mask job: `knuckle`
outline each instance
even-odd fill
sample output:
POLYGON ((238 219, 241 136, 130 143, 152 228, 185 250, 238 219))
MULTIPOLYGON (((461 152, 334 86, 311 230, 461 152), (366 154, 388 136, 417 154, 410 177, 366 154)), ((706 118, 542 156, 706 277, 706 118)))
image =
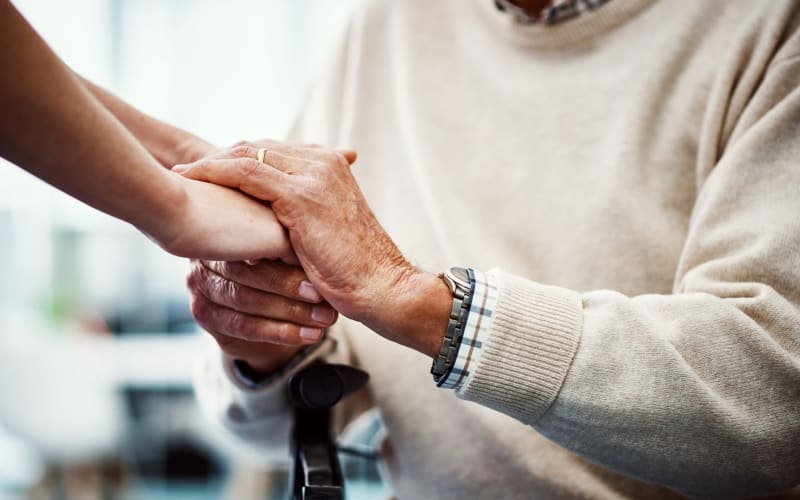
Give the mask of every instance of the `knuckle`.
POLYGON ((217 294, 225 298, 230 303, 235 304, 239 296, 239 292, 238 288, 235 283, 229 280, 223 278, 216 280, 215 286, 217 294))
POLYGON ((260 169, 262 164, 256 160, 248 157, 243 157, 238 160, 236 167, 238 171, 241 175, 245 177, 249 177, 255 175, 260 169))
POLYGON ((287 295, 287 285, 285 281, 280 278, 277 274, 271 273, 267 275, 266 281, 267 281, 266 285, 269 291, 275 294, 283 296, 287 295))
POLYGON ((195 287, 198 292, 207 298, 210 299, 219 295, 219 289, 223 280, 217 275, 207 270, 203 270, 198 273, 197 283, 195 287))
POLYGON ((221 261, 209 260, 203 260, 199 262, 204 270, 208 270, 214 272, 219 273, 219 266, 221 261))
POLYGON ((233 312, 228 316, 226 323, 226 332, 236 332, 237 336, 241 338, 249 339, 253 338, 252 333, 251 325, 248 318, 241 313, 233 312))
POLYGON ((243 288, 240 284, 217 274, 207 271, 196 286, 197 293, 204 295, 208 301, 225 305, 234 309, 243 304, 247 298, 243 288))
POLYGON ((291 324, 277 320, 263 320, 256 322, 246 322, 242 323, 239 337, 251 343, 266 344, 278 344, 282 345, 292 343, 291 324))
POLYGON ((250 141, 245 140, 241 140, 236 142, 232 145, 231 149, 235 151, 241 149, 241 148, 245 148, 245 149, 250 146, 250 141))
POLYGON ((261 270, 261 280, 264 286, 264 290, 276 293, 280 293, 282 290, 283 281, 279 273, 273 268, 266 268, 261 270))
MULTIPOLYGON (((299 285, 299 279, 296 273, 303 273, 297 268, 277 262, 265 261, 258 270, 263 290, 283 296, 288 296, 292 294, 291 288, 295 282, 299 285)), ((287 250, 290 248, 287 241, 287 250)))
POLYGON ((210 322, 209 314, 210 309, 204 299, 198 295, 193 294, 190 303, 190 312, 195 319, 201 326, 206 327, 210 322))
POLYGON ((219 295, 225 298, 226 302, 236 309, 236 306, 240 304, 241 300, 241 287, 236 283, 226 279, 222 278, 217 281, 216 287, 219 295))
POLYGON ((237 282, 244 282, 248 274, 252 272, 254 268, 258 267, 260 263, 252 267, 240 261, 231 261, 222 263, 220 267, 221 271, 219 274, 232 281, 237 282))
MULTIPOLYGON (((281 263, 279 265, 281 274, 285 287, 291 287, 295 288, 299 286, 301 282, 308 279, 305 270, 298 265, 294 265, 281 263)), ((293 293, 296 290, 292 290, 293 293)))
POLYGON ((230 278, 232 273, 232 267, 231 262, 223 261, 212 261, 207 264, 208 269, 206 273, 213 273, 217 275, 225 277, 230 278))
POLYGON ((326 191, 326 184, 325 180, 319 177, 315 177, 310 179, 301 186, 298 186, 298 193, 302 198, 311 199, 319 199, 326 191))
POLYGON ((199 272, 193 265, 190 271, 186 277, 186 286, 193 294, 196 289, 198 281, 198 274, 199 272))
POLYGON ((246 144, 239 145, 234 148, 233 153, 236 157, 242 158, 246 158, 250 157, 251 153, 251 147, 245 143, 246 144))
POLYGON ((307 320, 310 316, 310 307, 306 304, 300 302, 294 301, 289 301, 285 304, 286 314, 289 319, 300 319, 307 320))
POLYGON ((297 328, 293 325, 289 323, 281 322, 282 323, 277 323, 273 326, 271 334, 275 343, 279 343, 285 345, 289 345, 295 343, 297 337, 296 332, 297 328))

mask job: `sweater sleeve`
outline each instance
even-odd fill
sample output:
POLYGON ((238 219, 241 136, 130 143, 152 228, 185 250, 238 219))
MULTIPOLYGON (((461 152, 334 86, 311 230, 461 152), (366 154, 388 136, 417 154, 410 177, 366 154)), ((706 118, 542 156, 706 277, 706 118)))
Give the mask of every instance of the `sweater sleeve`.
POLYGON ((473 375, 460 392, 461 397, 501 411, 528 424, 558 444, 608 468, 694 496, 748 496, 783 490, 800 482, 800 86, 800 56, 774 62, 741 118, 746 121, 701 184, 671 293, 628 296, 607 289, 582 293, 531 281, 497 270, 498 295, 492 328, 473 375))
POLYGON ((215 343, 210 342, 199 362, 195 373, 194 388, 199 406, 212 420, 249 445, 269 463, 284 465, 289 464, 289 444, 291 433, 292 415, 286 389, 289 378, 294 374, 316 360, 323 358, 332 363, 341 362, 346 355, 337 341, 328 336, 319 346, 293 363, 285 370, 257 386, 248 383, 236 374, 232 359, 222 353, 215 343))

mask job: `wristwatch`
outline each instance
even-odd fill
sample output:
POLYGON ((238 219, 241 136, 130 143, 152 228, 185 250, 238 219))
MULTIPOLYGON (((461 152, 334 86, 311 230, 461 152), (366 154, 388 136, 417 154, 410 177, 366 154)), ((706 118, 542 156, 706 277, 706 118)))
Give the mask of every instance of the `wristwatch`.
POLYGON ((463 334, 472 297, 473 289, 472 279, 468 270, 460 267, 454 267, 439 275, 447 285, 453 296, 452 306, 447 327, 438 356, 434 359, 431 368, 431 373, 438 386, 443 384, 449 375, 456 361, 460 344, 463 334))

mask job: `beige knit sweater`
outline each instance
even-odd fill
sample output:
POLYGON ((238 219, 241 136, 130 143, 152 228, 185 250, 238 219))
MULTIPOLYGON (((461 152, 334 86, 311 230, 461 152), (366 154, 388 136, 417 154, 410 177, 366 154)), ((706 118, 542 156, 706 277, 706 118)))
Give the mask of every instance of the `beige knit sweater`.
MULTIPOLYGON (((381 222, 411 260, 431 272, 459 264, 496 273, 501 287, 492 330, 474 377, 459 396, 435 387, 428 372, 431 361, 348 321, 340 321, 338 354, 366 368, 372 376, 371 395, 382 409, 393 447, 387 461, 400 499, 653 498, 674 495, 656 484, 695 496, 739 497, 776 492, 800 484, 800 2, 794 0, 614 0, 599 9, 553 27, 516 25, 489 0, 390 0, 370 3, 352 22, 344 46, 310 98, 294 138, 357 148, 360 156, 354 170, 381 222)), ((207 359, 197 387, 202 403, 240 435, 272 448, 286 437, 280 386, 250 392, 230 380, 218 352, 207 359)))

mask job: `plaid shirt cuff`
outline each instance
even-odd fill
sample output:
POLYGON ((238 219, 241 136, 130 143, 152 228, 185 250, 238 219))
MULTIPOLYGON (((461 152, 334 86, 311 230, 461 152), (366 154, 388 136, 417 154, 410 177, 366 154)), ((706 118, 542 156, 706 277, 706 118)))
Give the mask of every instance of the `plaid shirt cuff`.
POLYGON ((476 366, 486 339, 491 329, 493 313, 497 299, 497 287, 494 277, 472 269, 468 269, 474 288, 471 304, 467 314, 466 324, 458 350, 457 358, 451 372, 440 386, 444 388, 451 388, 457 391, 466 384, 473 372, 472 368, 476 366))
POLYGON ((536 24, 553 25, 578 16, 583 12, 595 10, 611 0, 551 0, 548 5, 537 14, 530 14, 509 0, 495 0, 495 4, 498 9, 514 16, 515 20, 522 24, 536 24))

